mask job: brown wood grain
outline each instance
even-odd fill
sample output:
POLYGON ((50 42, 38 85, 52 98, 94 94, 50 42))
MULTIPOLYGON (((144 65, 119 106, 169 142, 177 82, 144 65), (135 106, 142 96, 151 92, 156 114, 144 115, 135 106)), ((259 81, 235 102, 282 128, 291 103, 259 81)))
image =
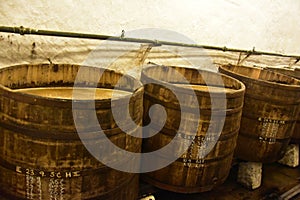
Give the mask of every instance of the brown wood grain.
MULTIPOLYGON (((194 144, 190 146, 186 152, 177 160, 164 168, 143 175, 143 180, 155 186, 166 190, 184 193, 191 193, 208 191, 224 182, 228 175, 230 169, 240 123, 245 88, 241 82, 224 75, 201 70, 184 68, 169 66, 151 66, 143 70, 141 80, 146 82, 150 80, 155 82, 145 86, 144 109, 144 123, 149 122, 148 113, 149 109, 153 104, 158 103, 165 107, 167 115, 166 122, 162 130, 153 130, 158 132, 155 136, 145 139, 143 143, 143 151, 146 152, 157 150, 168 144, 174 138, 178 131, 179 123, 183 124, 184 130, 179 133, 183 137, 187 137, 196 133, 196 137, 193 139, 194 144), (215 132, 212 134, 217 135, 220 130, 221 134, 212 150, 199 161, 200 147, 208 149, 198 139, 205 137, 209 126, 214 127, 215 132), (226 108, 217 107, 217 108, 212 107, 210 94, 208 90, 202 87, 207 86, 205 81, 204 76, 213 83, 212 92, 221 100, 223 92, 226 98, 226 108), (174 75, 169 72, 168 67, 174 69, 185 77, 192 85, 198 101, 196 104, 192 105, 193 100, 192 96, 188 93, 189 89, 174 75), (183 105, 180 105, 176 97, 171 90, 163 86, 162 82, 168 82, 178 92, 184 97, 183 105), (195 109, 200 110, 200 117, 195 119, 181 117, 184 112, 192 114, 195 109), (225 120, 221 116, 214 120, 211 120, 212 113, 218 116, 222 110, 226 113, 225 120), (192 119, 198 127, 196 130, 191 130, 187 125, 192 119), (218 78, 221 78, 226 89, 222 91, 219 89, 224 87, 218 82, 218 78), (224 126, 219 129, 222 120, 224 120, 224 126), (184 107, 184 111, 179 109, 184 107)), ((150 123, 159 124, 160 120, 159 117, 152 118, 150 123)), ((174 152, 179 151, 179 145, 178 149, 174 149, 174 152)), ((154 113, 159 111, 154 109, 154 113)), ((167 155, 160 155, 163 157, 167 155)))
POLYGON ((293 133, 300 109, 300 81, 291 77, 265 69, 255 67, 251 67, 231 65, 222 65, 219 69, 221 73, 229 75, 240 80, 246 85, 245 100, 241 122, 241 126, 236 151, 236 156, 241 159, 249 161, 262 162, 272 162, 276 161, 282 157, 293 133))
MULTIPOLYGON (((136 200, 138 193, 138 174, 125 173, 108 167, 97 160, 85 147, 82 142, 83 141, 99 149, 101 154, 101 146, 105 146, 103 137, 108 137, 114 144, 127 151, 136 152, 141 152, 141 139, 133 137, 127 134, 137 132, 137 128, 127 126, 127 130, 121 130, 116 123, 111 110, 116 109, 120 112, 124 110, 126 99, 130 98, 129 113, 122 112, 123 123, 132 118, 136 124, 142 125, 142 106, 143 88, 140 82, 133 78, 121 74, 114 71, 84 66, 63 64, 51 65, 45 64, 37 65, 21 65, 0 69, 0 116, 1 120, 0 127, 0 191, 12 198, 23 199, 111 199, 136 200), (90 87, 95 84, 95 87, 111 89, 115 87, 120 90, 127 91, 131 95, 125 95, 113 100, 109 99, 101 99, 95 100, 95 111, 97 119, 104 132, 97 131, 96 125, 88 123, 81 127, 76 127, 72 113, 74 108, 79 116, 89 120, 91 116, 91 108, 86 101, 76 107, 72 107, 72 99, 57 98, 26 94, 14 89, 27 88, 56 87, 73 86, 79 69, 85 68, 85 75, 79 78, 80 87, 90 87), (77 132, 78 128, 85 133, 80 139, 77 132), (103 73, 101 80, 96 80, 96 73, 103 73), (117 82, 124 77, 120 83, 117 82)), ((126 163, 126 160, 118 160, 110 155, 106 155, 109 162, 117 162, 126 163)))
MULTIPOLYGON (((281 73, 295 78, 300 79, 300 70, 296 68, 297 69, 280 68, 267 68, 278 73, 281 73)), ((291 143, 295 143, 300 144, 300 115, 299 113, 298 117, 293 134, 291 139, 291 143)))

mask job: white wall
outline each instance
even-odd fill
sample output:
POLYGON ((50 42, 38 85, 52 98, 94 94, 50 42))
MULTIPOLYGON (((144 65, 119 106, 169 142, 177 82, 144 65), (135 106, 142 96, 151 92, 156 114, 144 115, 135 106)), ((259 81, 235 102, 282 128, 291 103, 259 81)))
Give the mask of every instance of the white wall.
MULTIPOLYGON (((143 28, 156 28, 172 30, 185 35, 200 44, 232 47, 246 49, 251 49, 255 46, 256 50, 261 50, 300 55, 300 11, 300 1, 296 0, 218 0, 205 0, 200 1, 194 0, 145 0, 141 1, 137 0, 54 0, 48 1, 26 0, 1 1, 0 12, 0 25, 13 26, 21 26, 42 29, 93 33, 113 35, 119 35, 123 29, 128 32, 143 28)), ((23 36, 0 33, 0 64, 5 65, 26 62, 46 62, 48 57, 55 61, 74 62, 81 62, 90 50, 99 42, 93 41, 32 36, 23 36), (37 47, 32 47, 33 41, 37 47)))

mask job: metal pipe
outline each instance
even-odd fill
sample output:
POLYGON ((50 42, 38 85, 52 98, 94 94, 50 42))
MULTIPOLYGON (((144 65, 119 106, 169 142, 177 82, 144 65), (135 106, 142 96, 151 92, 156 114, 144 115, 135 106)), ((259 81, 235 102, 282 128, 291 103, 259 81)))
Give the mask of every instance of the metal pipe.
POLYGON ((108 40, 119 41, 130 42, 145 43, 153 43, 153 40, 140 39, 134 38, 126 38, 113 36, 94 34, 81 33, 69 32, 57 31, 45 30, 41 30, 21 27, 12 27, 0 26, 0 31, 3 32, 14 33, 18 33, 21 35, 29 34, 34 35, 42 35, 49 36, 66 37, 76 38, 91 39, 108 40))
POLYGON ((135 38, 128 38, 121 36, 120 37, 114 36, 94 34, 81 33, 46 30, 41 30, 29 28, 22 27, 16 27, 0 26, 0 32, 17 33, 23 35, 27 34, 38 35, 52 36, 63 37, 80 38, 85 39, 93 39, 106 40, 126 42, 145 43, 149 43, 155 46, 167 45, 174 46, 188 47, 197 48, 201 48, 205 49, 223 51, 245 53, 251 55, 259 55, 276 56, 294 58, 297 60, 300 60, 300 55, 290 55, 275 53, 271 52, 257 51, 253 48, 252 50, 246 50, 223 47, 220 47, 204 45, 193 44, 181 43, 166 41, 155 40, 135 38))

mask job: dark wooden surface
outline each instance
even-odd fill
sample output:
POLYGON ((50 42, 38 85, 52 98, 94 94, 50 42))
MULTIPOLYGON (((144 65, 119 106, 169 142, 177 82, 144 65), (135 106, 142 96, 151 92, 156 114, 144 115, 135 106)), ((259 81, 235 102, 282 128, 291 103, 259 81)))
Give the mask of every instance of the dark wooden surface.
MULTIPOLYGON (((276 163, 274 164, 263 165, 263 179, 262 186, 255 190, 249 190, 236 183, 237 167, 238 166, 234 166, 231 171, 230 175, 224 184, 216 188, 212 191, 203 193, 193 194, 189 194, 187 195, 164 191, 157 188, 151 186, 143 182, 140 183, 140 194, 147 194, 152 193, 156 200, 262 200, 276 200, 278 196, 279 196, 296 185, 300 183, 300 167, 296 168, 292 168, 281 165, 276 163)), ((292 200, 300 199, 299 193, 298 195, 291 199, 292 200)), ((0 200, 10 200, 8 199, 0 196, 0 200)))
POLYGON ((131 77, 113 71, 100 68, 85 67, 76 65, 51 64, 40 64, 38 65, 21 65, 0 69, 0 193, 9 195, 16 199, 75 199, 98 199, 109 200, 120 199, 132 200, 137 199, 139 174, 131 174, 116 170, 105 166, 91 154, 83 143, 95 145, 91 148, 97 147, 110 163, 129 163, 128 159, 118 159, 116 154, 109 154, 104 135, 113 143, 126 151, 141 152, 141 138, 133 137, 127 133, 134 133, 141 134, 141 130, 135 126, 142 123, 142 106, 143 89, 139 81, 131 77), (60 87, 73 86, 80 70, 86 70, 80 87, 88 88, 92 85, 100 88, 111 89, 115 87, 123 91, 131 91, 126 95, 113 99, 106 97, 95 101, 94 114, 86 101, 75 98, 80 102, 75 107, 70 97, 61 99, 58 95, 52 98, 36 95, 29 95, 21 92, 17 92, 13 89, 41 88, 45 91, 50 87, 60 87), (137 123, 126 127, 126 132, 122 130, 119 124, 127 124, 132 119, 137 123), (117 113, 122 113, 122 118, 116 123, 113 113, 114 108, 117 113), (75 123, 76 118, 85 119, 87 123, 75 123), (97 80, 94 75, 103 72, 101 79, 97 80), (100 124, 103 132, 94 128, 100 124), (84 138, 80 138, 79 131, 84 134, 84 138), (92 123, 93 119, 98 123, 92 123), (129 105, 125 104, 128 99, 129 105))
MULTIPOLYGON (((281 73, 286 75, 291 76, 300 80, 300 70, 294 69, 295 70, 283 68, 267 68, 270 70, 281 73)), ((298 117, 293 134, 291 140, 291 142, 300 144, 300 115, 299 113, 298 117)))
MULTIPOLYGON (((144 138, 142 150, 145 152, 152 152, 167 146, 172 141, 174 140, 177 148, 169 148, 169 155, 164 153, 160 155, 162 160, 168 161, 173 152, 181 157, 169 165, 154 172, 150 172, 142 175, 143 180, 160 188, 183 193, 191 193, 207 191, 224 182, 229 173, 240 125, 242 107, 245 88, 243 84, 239 81, 230 77, 221 74, 193 69, 177 67, 157 66, 151 66, 143 70, 141 77, 143 84, 150 82, 152 83, 145 86, 144 101, 144 122, 151 122, 153 126, 144 133, 158 132, 155 136, 148 138, 144 138), (148 116, 150 108, 157 103, 161 104, 166 109, 166 122, 162 129, 158 128, 162 120, 160 117, 156 117, 150 120, 148 116), (191 95, 191 91, 180 77, 174 76, 177 73, 184 77, 190 82, 194 89, 195 94, 191 95), (211 99, 206 80, 208 79, 215 84, 209 88, 215 94, 211 99), (165 81, 172 85, 173 89, 166 88, 165 81), (219 79, 224 81, 224 85, 219 85, 219 79), (225 106, 223 107, 218 104, 220 102, 224 102, 225 106), (184 147, 188 144, 188 149, 184 151, 184 147), (199 116, 194 112, 199 109, 199 116), (214 105, 213 100, 219 105, 214 105), (215 147, 208 151, 211 146, 215 147), (224 86, 226 90, 221 90, 224 86), (180 102, 180 98, 185 100, 180 102), (196 134, 195 138, 192 134, 196 134)), ((151 110, 154 116, 160 116, 160 108, 151 110)))
MULTIPOLYGON (((224 184, 220 186, 209 192, 200 193, 196 194, 180 194, 166 191, 155 188, 148 185, 144 183, 141 183, 140 191, 144 193, 151 193, 155 196, 156 200, 262 200, 260 199, 269 200, 276 200, 279 196, 293 187, 298 184, 300 184, 300 167, 296 168, 292 168, 288 167, 275 163, 273 164, 265 164, 263 167, 263 179, 261 187, 255 190, 249 190, 245 188, 236 182, 237 170, 237 165, 232 168, 230 175, 224 184)), ((293 200, 300 199, 300 196, 292 198, 293 200)))
POLYGON ((300 81, 289 76, 258 68, 232 65, 224 65, 219 68, 219 71, 238 79, 243 82, 246 86, 245 98, 239 134, 236 147, 235 156, 243 160, 255 162, 272 163, 280 159, 283 155, 291 137, 292 132, 300 110, 300 81))

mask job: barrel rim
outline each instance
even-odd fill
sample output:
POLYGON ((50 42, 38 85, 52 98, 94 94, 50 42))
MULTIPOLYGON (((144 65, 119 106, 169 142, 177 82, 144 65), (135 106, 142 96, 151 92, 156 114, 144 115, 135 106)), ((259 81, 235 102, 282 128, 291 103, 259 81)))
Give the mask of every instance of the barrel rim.
POLYGON ((266 67, 265 69, 273 71, 277 73, 281 74, 294 78, 298 80, 300 80, 300 76, 296 76, 297 71, 300 71, 300 67, 299 69, 297 68, 289 68, 285 67, 281 68, 276 67, 278 68, 272 67, 266 67), (285 73, 290 73, 288 72, 296 73, 292 75, 293 74, 287 74, 285 73), (299 70, 296 70, 297 69, 299 70))
POLYGON ((44 97, 42 96, 24 93, 21 91, 15 91, 12 89, 0 83, 0 94, 6 96, 19 98, 17 99, 24 99, 25 101, 38 102, 36 101, 47 102, 54 102, 61 103, 65 104, 66 102, 68 104, 73 101, 81 103, 87 103, 91 102, 100 103, 107 103, 111 102, 111 103, 119 101, 130 98, 131 96, 135 96, 134 94, 138 93, 143 92, 143 86, 141 82, 137 79, 130 75, 126 74, 122 74, 122 73, 112 69, 108 69, 99 67, 83 65, 75 64, 56 63, 54 64, 45 63, 42 63, 38 64, 21 64, 8 66, 0 69, 0 74, 5 71, 8 70, 17 68, 21 68, 25 66, 35 66, 46 65, 50 67, 56 65, 65 65, 79 67, 95 68, 101 70, 103 70, 103 72, 107 71, 109 73, 113 73, 125 76, 135 83, 138 87, 135 89, 132 88, 132 91, 124 90, 122 91, 127 91, 131 93, 129 94, 120 96, 122 97, 114 98, 96 99, 86 100, 74 99, 56 98, 44 97))
POLYGON ((257 79, 238 73, 228 69, 227 66, 237 66, 232 64, 228 63, 230 64, 223 64, 219 65, 219 70, 221 73, 226 72, 227 74, 228 75, 233 76, 231 75, 256 83, 269 86, 274 86, 279 87, 283 89, 291 90, 298 89, 300 90, 300 80, 287 75, 270 70, 267 68, 252 67, 252 66, 239 65, 239 67, 248 68, 250 68, 263 71, 263 70, 268 71, 274 74, 278 74, 279 75, 295 81, 299 83, 299 85, 293 84, 286 84, 274 82, 262 79, 257 78, 257 79))
MULTIPOLYGON (((196 94, 199 93, 206 93, 219 94, 234 95, 244 94, 246 89, 246 88, 245 84, 241 81, 233 77, 223 74, 217 72, 213 72, 208 70, 202 69, 192 68, 188 68, 183 66, 165 65, 146 65, 148 66, 144 66, 142 72, 141 77, 145 76, 147 78, 154 82, 160 83, 164 83, 166 85, 171 88, 174 88, 180 92, 190 94, 190 91, 194 91, 196 94), (222 77, 225 77, 239 84, 240 88, 238 89, 233 88, 234 92, 222 92, 212 91, 210 90, 207 92, 195 89, 188 88, 184 88, 177 85, 175 85, 169 82, 156 79, 149 76, 145 73, 145 70, 149 70, 150 68, 154 68, 157 67, 164 67, 168 68, 170 67, 175 69, 180 68, 182 68, 193 71, 198 71, 208 73, 214 75, 214 76, 219 75, 222 77)), ((212 85, 208 85, 208 87, 214 86, 212 85)))

